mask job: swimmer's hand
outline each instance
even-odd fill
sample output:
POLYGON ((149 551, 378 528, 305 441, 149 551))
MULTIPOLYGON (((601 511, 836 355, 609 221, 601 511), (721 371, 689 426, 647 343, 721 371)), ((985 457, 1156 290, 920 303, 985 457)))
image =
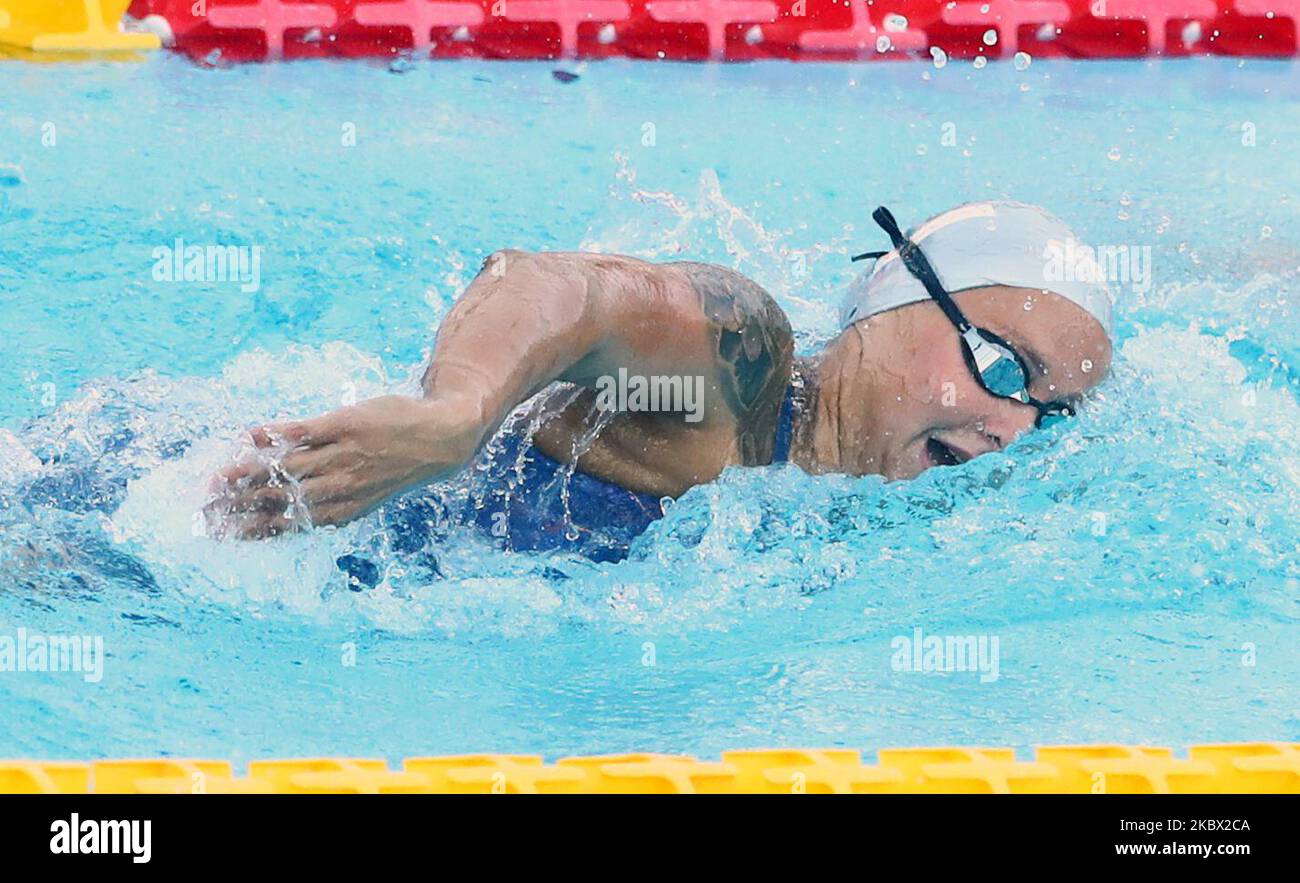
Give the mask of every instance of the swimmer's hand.
POLYGON ((484 429, 474 410, 454 401, 388 396, 360 402, 313 419, 260 426, 250 433, 257 455, 228 466, 213 478, 210 489, 214 497, 204 510, 213 534, 248 539, 263 538, 306 527, 339 524, 364 515, 394 495, 458 471, 472 458, 484 429))

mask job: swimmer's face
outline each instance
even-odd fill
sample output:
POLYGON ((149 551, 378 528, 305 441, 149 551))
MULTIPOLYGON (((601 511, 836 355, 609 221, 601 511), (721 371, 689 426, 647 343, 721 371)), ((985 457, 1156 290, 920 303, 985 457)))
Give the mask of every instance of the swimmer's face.
MULTIPOLYGON (((990 395, 967 367, 957 331, 934 302, 921 302, 881 315, 894 326, 889 360, 865 359, 877 372, 875 401, 880 412, 871 459, 886 478, 910 478, 935 465, 952 465, 1004 447, 1035 426, 1037 412, 1032 406, 990 395)), ((1031 373, 1030 395, 1037 400, 1074 402, 1100 383, 1110 368, 1111 346, 1100 323, 1073 302, 1053 293, 1021 288, 993 287, 957 292, 955 299, 972 324, 1001 336, 1018 352, 1031 373)))

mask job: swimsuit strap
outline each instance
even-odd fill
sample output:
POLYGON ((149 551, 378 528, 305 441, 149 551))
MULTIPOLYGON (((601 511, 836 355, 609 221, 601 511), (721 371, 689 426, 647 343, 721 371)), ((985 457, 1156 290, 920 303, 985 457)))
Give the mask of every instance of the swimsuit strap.
POLYGON ((796 386, 794 382, 787 387, 780 410, 774 443, 772 459, 772 464, 788 462, 793 433, 793 426, 796 386))

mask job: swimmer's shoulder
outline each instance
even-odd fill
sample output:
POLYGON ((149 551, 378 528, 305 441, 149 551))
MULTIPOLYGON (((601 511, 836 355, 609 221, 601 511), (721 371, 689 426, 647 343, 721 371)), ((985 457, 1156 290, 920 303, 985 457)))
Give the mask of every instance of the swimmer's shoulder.
POLYGON ((738 456, 743 465, 761 465, 770 462, 776 425, 793 366, 794 340, 788 317, 765 288, 731 268, 699 262, 680 261, 664 264, 685 274, 707 319, 722 395, 736 420, 738 456))

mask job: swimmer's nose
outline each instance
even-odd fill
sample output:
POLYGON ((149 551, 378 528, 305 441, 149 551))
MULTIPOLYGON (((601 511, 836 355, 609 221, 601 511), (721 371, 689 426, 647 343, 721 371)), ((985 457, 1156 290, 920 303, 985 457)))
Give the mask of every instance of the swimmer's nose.
POLYGON ((1012 402, 1006 402, 985 417, 977 427, 988 439, 995 450, 1002 450, 1018 437, 1034 427, 1038 413, 1030 406, 1012 402))

